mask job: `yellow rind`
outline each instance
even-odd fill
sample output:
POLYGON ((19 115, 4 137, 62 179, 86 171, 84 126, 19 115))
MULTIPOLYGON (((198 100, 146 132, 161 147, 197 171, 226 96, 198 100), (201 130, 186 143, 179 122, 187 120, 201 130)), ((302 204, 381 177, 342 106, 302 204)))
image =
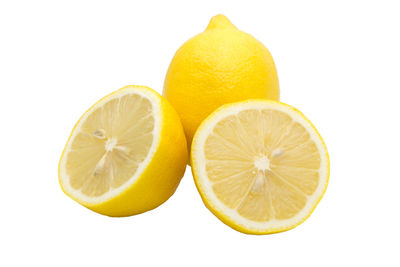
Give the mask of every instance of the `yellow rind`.
POLYGON ((278 233, 290 230, 300 225, 309 218, 326 192, 329 181, 330 169, 330 162, 327 147, 324 141, 314 125, 311 122, 302 112, 290 105, 280 102, 271 100, 259 99, 249 99, 249 100, 222 105, 207 117, 199 126, 193 138, 190 156, 190 163, 195 184, 205 206, 219 219, 228 226, 242 233, 254 235, 262 235, 278 233), (284 105, 296 112, 312 126, 322 143, 325 150, 325 154, 327 161, 327 176, 325 185, 321 195, 315 203, 308 215, 298 222, 288 227, 265 229, 267 230, 262 231, 255 229, 247 228, 235 222, 221 212, 218 208, 211 204, 206 197, 205 194, 198 181, 197 173, 198 165, 196 164, 194 155, 196 151, 197 143, 197 137, 208 122, 212 120, 213 116, 221 110, 230 107, 236 106, 245 103, 249 103, 264 102, 274 104, 284 105))
POLYGON ((144 86, 129 85, 122 88, 104 97, 97 102, 83 114, 74 127, 62 153, 59 165, 59 182, 61 187, 65 194, 84 206, 98 213, 114 217, 121 217, 139 214, 157 207, 166 201, 174 193, 184 174, 187 162, 188 155, 185 136, 183 130, 180 120, 176 112, 168 102, 163 97, 153 90, 144 86), (159 142, 153 157, 143 171, 139 178, 130 186, 120 194, 104 202, 95 204, 84 202, 74 197, 64 189, 60 171, 61 163, 66 149, 72 135, 83 116, 104 99, 125 89, 132 88, 156 95, 160 102, 161 128, 159 142))
POLYGON ((181 119, 185 132, 189 150, 196 130, 202 121, 217 108, 224 104, 256 98, 279 100, 280 96, 279 81, 275 63, 269 50, 259 41, 251 35, 238 29, 224 15, 218 15, 212 18, 206 30, 187 40, 176 52, 168 68, 164 83, 163 94, 177 111, 181 119))

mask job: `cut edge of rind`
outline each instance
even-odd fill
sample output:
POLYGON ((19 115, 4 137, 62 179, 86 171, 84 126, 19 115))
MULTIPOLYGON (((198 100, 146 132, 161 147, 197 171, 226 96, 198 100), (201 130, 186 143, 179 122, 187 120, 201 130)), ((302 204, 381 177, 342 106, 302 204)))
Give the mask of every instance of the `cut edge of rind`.
POLYGON ((161 106, 162 106, 161 97, 157 92, 147 86, 133 85, 128 85, 113 92, 105 96, 92 105, 79 119, 77 123, 74 126, 68 139, 61 155, 58 167, 58 174, 60 186, 64 193, 71 197, 73 199, 87 206, 94 206, 108 201, 114 198, 132 186, 137 181, 141 174, 145 172, 146 168, 151 161, 159 146, 160 142, 162 127, 162 118, 163 118, 161 106), (94 111, 96 106, 104 104, 114 98, 121 97, 129 93, 138 94, 146 98, 151 102, 152 106, 154 121, 154 138, 149 152, 144 161, 140 163, 134 175, 124 184, 116 189, 112 190, 105 194, 99 197, 89 197, 72 188, 69 183, 69 178, 65 171, 65 166, 67 158, 66 155, 70 148, 71 142, 76 135, 78 129, 89 115, 94 111))
POLYGON ((310 120, 305 117, 302 112, 287 104, 272 100, 254 99, 223 105, 208 116, 201 124, 197 130, 192 142, 191 161, 192 171, 196 186, 206 207, 217 217, 224 223, 234 229, 247 234, 258 234, 256 235, 278 233, 292 229, 304 222, 312 213, 322 198, 326 191, 329 180, 330 165, 328 151, 326 146, 322 138, 317 130, 310 120), (215 197, 205 173, 205 165, 200 163, 205 161, 204 153, 201 153, 207 137, 218 121, 225 117, 236 114, 244 110, 248 107, 254 109, 257 105, 261 108, 268 107, 283 111, 291 116, 292 119, 299 121, 307 129, 321 154, 320 177, 325 177, 325 182, 320 184, 312 196, 314 199, 308 202, 305 208, 296 216, 288 220, 275 220, 262 223, 249 220, 243 217, 234 210, 230 209, 215 197))

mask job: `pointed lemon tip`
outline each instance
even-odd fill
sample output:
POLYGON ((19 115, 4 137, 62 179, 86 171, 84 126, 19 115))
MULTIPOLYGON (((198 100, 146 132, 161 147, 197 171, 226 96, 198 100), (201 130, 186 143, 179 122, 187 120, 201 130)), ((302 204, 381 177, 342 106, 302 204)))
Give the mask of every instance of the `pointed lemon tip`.
POLYGON ((217 29, 227 29, 232 28, 237 29, 230 21, 227 17, 221 14, 220 14, 211 18, 211 19, 206 29, 206 30, 217 29))

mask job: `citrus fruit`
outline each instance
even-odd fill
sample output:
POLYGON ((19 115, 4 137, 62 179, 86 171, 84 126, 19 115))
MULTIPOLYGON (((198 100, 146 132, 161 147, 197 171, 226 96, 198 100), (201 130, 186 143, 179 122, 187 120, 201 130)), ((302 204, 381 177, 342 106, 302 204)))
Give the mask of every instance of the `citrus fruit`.
POLYGON ((223 104, 240 101, 252 98, 279 100, 279 86, 276 68, 272 56, 263 44, 250 35, 237 29, 224 15, 218 15, 212 18, 206 30, 184 43, 177 51, 171 62, 165 79, 163 95, 170 101, 180 116, 185 132, 189 148, 195 131, 202 121, 212 112, 223 104))
POLYGON ((92 106, 80 119, 75 126, 67 142, 59 163, 59 182, 64 192, 74 200, 92 210, 105 215, 114 216, 128 216, 151 210, 166 201, 175 191, 184 173, 187 162, 187 150, 185 137, 179 117, 169 103, 153 90, 142 86, 127 86, 105 97, 92 106))
POLYGON ((280 232, 293 228, 303 222, 312 212, 323 195, 327 187, 329 174, 329 161, 326 146, 315 128, 307 118, 294 108, 288 105, 273 101, 263 100, 249 100, 241 102, 224 105, 213 113, 203 121, 193 139, 191 155, 191 165, 196 185, 206 206, 221 220, 226 224, 239 231, 251 234, 266 234, 280 232))

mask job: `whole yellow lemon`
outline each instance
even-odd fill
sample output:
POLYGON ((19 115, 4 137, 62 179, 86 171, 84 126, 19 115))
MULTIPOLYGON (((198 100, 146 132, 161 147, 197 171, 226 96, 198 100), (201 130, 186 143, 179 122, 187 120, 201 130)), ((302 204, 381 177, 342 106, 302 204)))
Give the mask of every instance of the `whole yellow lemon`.
POLYGON ((212 18, 206 30, 185 42, 178 50, 173 58, 166 75, 163 94, 174 107, 180 116, 185 132, 189 149, 191 144, 194 133, 202 121, 217 108, 224 104, 254 98, 279 100, 279 86, 276 68, 271 54, 263 44, 250 35, 237 29, 224 15, 218 15, 212 18))

